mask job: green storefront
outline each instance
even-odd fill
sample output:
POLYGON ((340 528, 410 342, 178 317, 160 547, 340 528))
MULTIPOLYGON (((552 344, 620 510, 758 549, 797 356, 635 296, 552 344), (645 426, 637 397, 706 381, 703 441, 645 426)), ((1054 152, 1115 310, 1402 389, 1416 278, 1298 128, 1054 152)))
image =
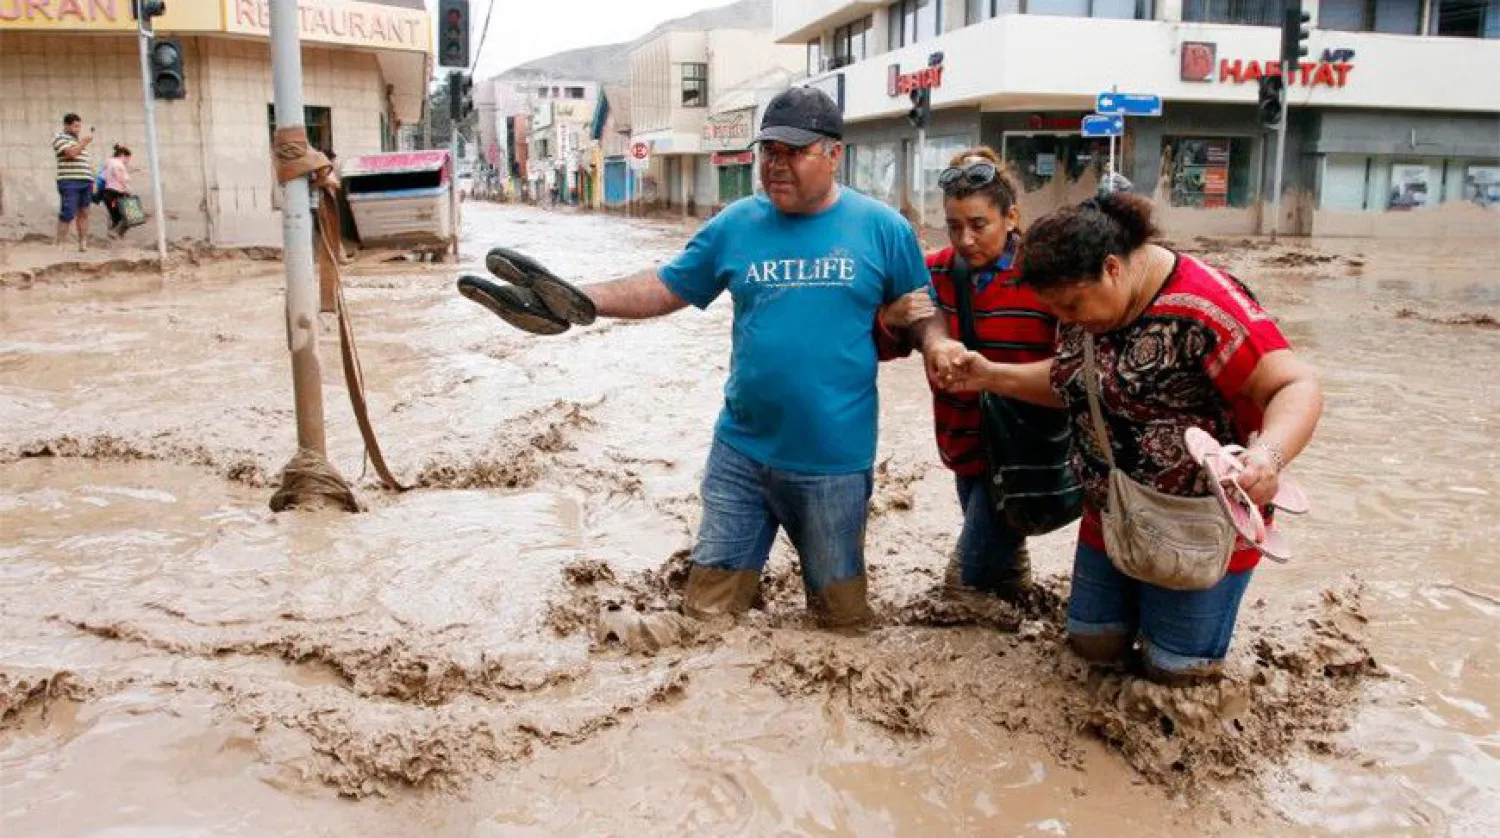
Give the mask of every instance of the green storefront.
POLYGON ((711 154, 711 162, 717 177, 717 203, 721 207, 754 193, 754 152, 750 149, 755 107, 749 106, 713 113, 706 121, 703 134, 703 149, 711 154))
POLYGON ((753 193, 753 170, 754 154, 750 150, 741 152, 719 153, 713 154, 713 161, 718 177, 718 200, 721 205, 727 205, 753 193))

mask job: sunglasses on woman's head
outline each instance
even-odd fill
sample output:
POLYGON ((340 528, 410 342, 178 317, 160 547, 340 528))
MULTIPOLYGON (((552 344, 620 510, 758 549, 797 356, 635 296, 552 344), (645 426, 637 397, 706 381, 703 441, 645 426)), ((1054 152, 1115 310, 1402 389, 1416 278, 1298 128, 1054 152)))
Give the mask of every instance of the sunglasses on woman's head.
POLYGON ((939 187, 946 190, 961 184, 965 186, 976 188, 983 187, 994 181, 998 175, 998 169, 994 164, 987 161, 980 161, 964 165, 948 167, 939 175, 938 182, 939 187))

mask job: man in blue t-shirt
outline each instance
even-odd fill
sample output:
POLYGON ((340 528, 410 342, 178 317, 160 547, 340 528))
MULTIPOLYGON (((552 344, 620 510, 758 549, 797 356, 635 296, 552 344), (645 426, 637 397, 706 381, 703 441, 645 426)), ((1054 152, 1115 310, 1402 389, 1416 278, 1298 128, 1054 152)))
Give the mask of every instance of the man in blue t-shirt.
MULTIPOLYGON (((705 224, 677 258, 657 270, 582 288, 582 299, 567 300, 561 281, 513 253, 497 272, 524 287, 498 287, 470 277, 460 281, 460 290, 522 328, 554 332, 599 316, 638 319, 665 315, 690 305, 705 309, 727 289, 734 305, 731 368, 701 488, 703 511, 683 605, 687 615, 698 617, 749 610, 778 528, 784 528, 799 553, 809 607, 831 626, 859 625, 870 619, 863 552, 877 433, 877 357, 874 335, 877 311, 928 284, 924 256, 912 228, 892 209, 834 182, 843 148, 841 111, 825 93, 809 88, 792 88, 768 104, 757 139, 764 194, 739 200, 705 224)), ((947 338, 938 317, 912 325, 918 345, 934 353, 962 353, 962 345, 947 338)))

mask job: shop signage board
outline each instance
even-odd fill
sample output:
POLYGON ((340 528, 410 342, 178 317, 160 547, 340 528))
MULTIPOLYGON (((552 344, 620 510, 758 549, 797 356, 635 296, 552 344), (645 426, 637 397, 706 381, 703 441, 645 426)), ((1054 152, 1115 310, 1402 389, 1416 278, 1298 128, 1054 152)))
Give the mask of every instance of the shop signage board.
POLYGON ((1081 122, 1081 132, 1084 137, 1114 137, 1121 136, 1124 131, 1124 117, 1118 114, 1091 114, 1083 118, 1081 122))
POLYGON ((750 107, 710 115, 705 122, 702 137, 702 150, 709 152, 737 151, 749 147, 753 138, 753 115, 754 107, 750 107))
POLYGON ((1096 112, 1100 114, 1120 114, 1134 116, 1159 117, 1162 113, 1162 100, 1159 95, 1107 92, 1098 94, 1096 101, 1096 112))

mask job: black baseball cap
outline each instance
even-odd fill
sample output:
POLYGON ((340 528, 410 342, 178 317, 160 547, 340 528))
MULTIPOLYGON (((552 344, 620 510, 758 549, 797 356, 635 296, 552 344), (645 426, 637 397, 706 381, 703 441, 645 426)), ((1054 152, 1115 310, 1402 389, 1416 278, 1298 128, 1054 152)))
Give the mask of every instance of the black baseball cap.
POLYGON ((826 93, 811 87, 793 87, 779 94, 767 105, 762 119, 760 132, 755 139, 756 143, 777 142, 796 147, 804 147, 825 139, 842 140, 843 124, 842 115, 838 106, 826 93))

